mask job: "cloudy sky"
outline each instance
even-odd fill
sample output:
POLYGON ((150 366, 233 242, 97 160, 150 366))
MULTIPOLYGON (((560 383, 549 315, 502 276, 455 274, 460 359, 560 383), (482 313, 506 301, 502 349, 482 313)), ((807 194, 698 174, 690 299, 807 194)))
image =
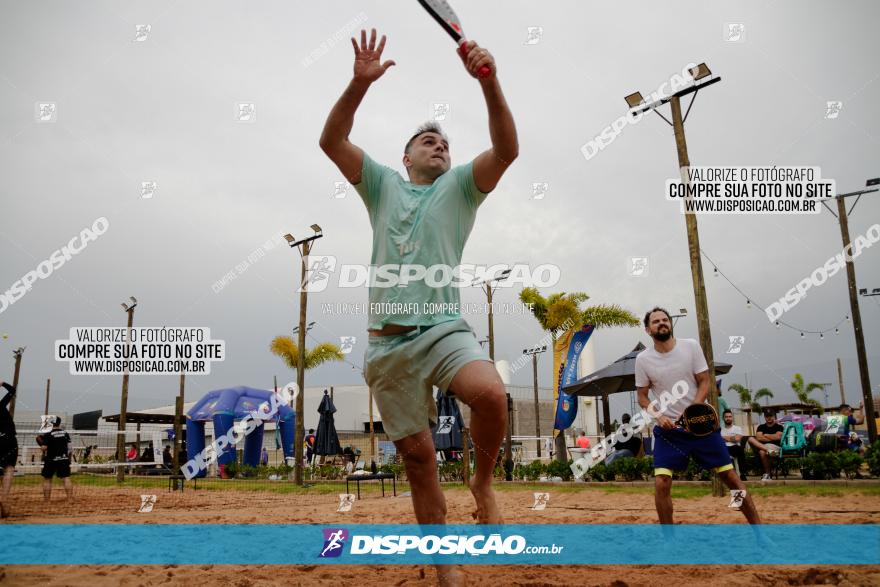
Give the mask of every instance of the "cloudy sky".
MULTIPOLYGON (((465 73, 450 40, 414 0, 390 2, 10 2, 0 23, 0 279, 3 292, 98 218, 108 218, 109 230, 0 314, 1 379, 12 380, 14 347, 24 346, 19 409, 41 409, 46 378, 52 378, 54 411, 117 410, 121 377, 74 376, 53 356, 53 344, 75 326, 124 326, 120 301, 137 296, 136 326, 210 326, 213 338, 225 340, 228 356, 207 376, 187 378, 189 399, 220 387, 292 381, 294 374, 266 349, 273 336, 289 333, 298 318, 298 255, 285 247, 274 247, 239 275, 235 268, 282 230, 303 236, 315 222, 325 230, 313 253, 336 256, 338 263, 369 263, 371 232, 364 206, 353 190, 334 198, 341 175, 317 147, 326 114, 351 77, 353 22, 389 35, 385 55, 398 64, 372 87, 357 115, 351 139, 378 160, 401 171, 402 144, 438 103, 449 105, 443 125, 450 138, 453 163, 464 163, 489 146, 486 111, 478 83, 465 73), (237 120, 239 103, 254 104, 256 115, 250 122, 237 120), (41 103, 55 104, 48 123, 34 117, 41 103), (156 182, 153 198, 141 198, 142 182, 156 182), (231 270, 237 277, 221 288, 212 286, 231 270)), ((663 195, 664 181, 678 174, 672 129, 656 115, 624 128, 612 143, 588 161, 580 148, 627 111, 622 97, 638 89, 648 95, 690 62, 705 62, 723 81, 701 93, 686 123, 691 164, 726 166, 816 166, 844 192, 861 189, 868 178, 880 176, 880 66, 874 57, 879 6, 874 2, 548 2, 457 2, 467 34, 496 55, 500 81, 517 122, 521 155, 480 210, 462 261, 469 263, 552 263, 561 269, 560 283, 543 291, 586 291, 594 303, 617 303, 640 315, 654 304, 690 311, 677 325, 677 336, 697 337, 684 217, 663 195), (632 257, 648 257, 648 275, 630 276, 632 257), (534 198, 533 185, 547 183, 544 197, 534 198), (828 101, 842 104, 829 116, 828 101)), ((830 402, 838 399, 835 358, 843 358, 847 399, 857 404, 860 387, 851 321, 834 328, 849 312, 845 273, 840 271, 783 317, 797 329, 775 328, 704 261, 715 357, 736 365, 723 384, 749 381, 789 400, 788 383, 795 371, 816 382, 832 382, 830 402), (727 354, 729 336, 746 337, 740 354, 727 354), (799 329, 830 332, 801 339, 799 329)), ((702 249, 754 303, 766 306, 842 249, 836 218, 824 210, 820 215, 720 215, 699 217, 702 249)), ((309 314, 315 340, 337 342, 340 336, 357 336, 350 363, 362 364, 366 317, 322 313, 322 303, 365 303, 367 290, 331 287, 310 297, 309 314)), ((512 360, 543 336, 532 316, 496 315, 496 357, 512 360)), ((173 376, 135 376, 131 381, 129 409, 172 403, 179 382, 173 376)), ((600 366, 648 339, 640 328, 603 330, 594 337, 600 366)), ((860 300, 875 394, 879 387, 880 296, 860 300)), ((355 384, 363 381, 351 364, 333 364, 309 372, 307 385, 355 384)), ((862 197, 849 223, 853 238, 880 221, 880 196, 862 197)), ((880 288, 880 247, 873 247, 856 259, 858 287, 880 288)), ((496 302, 515 302, 519 287, 499 290, 496 302)), ((485 314, 468 316, 480 337, 486 336, 485 314)), ((462 302, 479 302, 484 294, 474 287, 463 291, 462 302)), ((549 354, 541 359, 541 383, 551 383, 549 354)), ((529 384, 530 368, 515 373, 513 383, 529 384)))

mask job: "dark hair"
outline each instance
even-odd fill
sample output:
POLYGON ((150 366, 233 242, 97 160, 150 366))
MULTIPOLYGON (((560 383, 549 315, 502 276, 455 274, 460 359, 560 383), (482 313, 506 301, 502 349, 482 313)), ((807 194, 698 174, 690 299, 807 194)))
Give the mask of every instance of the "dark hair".
POLYGON ((732 411, 728 408, 726 409, 724 409, 722 413, 722 416, 729 413, 732 415, 732 411))
POLYGON ((846 409, 851 409, 851 407, 849 404, 843 403, 845 404, 841 404, 839 409, 842 411, 846 409))
POLYGON ((314 433, 314 429, 309 429, 309 431, 307 432, 311 433, 309 434, 314 433))
POLYGON ((631 418, 630 414, 626 413, 624 413, 621 418, 622 423, 625 424, 629 423, 631 419, 631 418))
POLYGON ((764 417, 775 417, 777 413, 773 410, 769 409, 765 409, 763 413, 764 417))
POLYGON ((649 327, 650 319, 651 314, 659 311, 665 313, 667 317, 671 323, 672 319, 668 311, 658 306, 647 312, 644 318, 644 325, 647 329, 649 327))
POLYGON ((61 417, 60 416, 56 416, 54 420, 54 426, 60 426, 62 421, 61 417))
POLYGON ((420 126, 407 142, 405 146, 404 153, 409 153, 412 145, 416 138, 423 134, 430 132, 438 134, 448 143, 448 139, 437 122, 433 121, 428 121, 420 126))

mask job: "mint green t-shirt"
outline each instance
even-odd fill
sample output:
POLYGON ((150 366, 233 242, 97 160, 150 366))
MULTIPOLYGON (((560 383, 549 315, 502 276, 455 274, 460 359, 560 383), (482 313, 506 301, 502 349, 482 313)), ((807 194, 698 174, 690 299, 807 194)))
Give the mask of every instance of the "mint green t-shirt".
POLYGON ((474 224, 477 209, 487 196, 478 189, 473 178, 472 162, 452 168, 429 185, 413 185, 392 168, 374 162, 365 152, 361 182, 354 186, 366 205, 373 232, 369 296, 369 329, 380 329, 387 324, 414 325, 433 325, 460 318, 460 286, 470 284, 457 276, 465 244, 474 224), (424 277, 418 275, 418 266, 426 269, 424 277), (391 287, 379 287, 397 282, 391 287))

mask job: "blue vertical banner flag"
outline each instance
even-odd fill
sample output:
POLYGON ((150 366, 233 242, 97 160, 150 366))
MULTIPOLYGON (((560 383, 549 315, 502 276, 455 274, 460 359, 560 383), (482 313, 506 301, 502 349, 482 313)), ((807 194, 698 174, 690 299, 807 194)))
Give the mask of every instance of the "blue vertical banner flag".
POLYGON ((577 398, 562 391, 562 388, 577 380, 577 366, 580 355, 594 331, 594 325, 584 325, 578 330, 573 329, 565 332, 556 340, 554 347, 554 371, 557 375, 554 397, 557 402, 554 426, 554 436, 571 426, 577 414, 577 398))

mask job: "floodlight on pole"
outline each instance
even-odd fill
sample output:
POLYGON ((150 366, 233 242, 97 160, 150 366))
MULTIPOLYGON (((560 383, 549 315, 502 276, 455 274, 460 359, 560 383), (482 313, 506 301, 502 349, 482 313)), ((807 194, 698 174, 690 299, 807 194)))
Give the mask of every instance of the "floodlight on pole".
MULTIPOLYGON (((471 285, 480 285, 487 296, 488 310, 488 334, 489 354, 490 358, 494 363, 494 326, 493 303, 493 283, 497 283, 507 278, 511 274, 511 269, 505 269, 498 276, 488 277, 471 285)), ((511 396, 507 392, 508 418, 505 446, 505 461, 504 465, 505 473, 505 478, 508 482, 513 480, 512 441, 511 431, 512 421, 513 404, 511 396)))
POLYGON ((641 93, 637 91, 625 97, 626 102, 630 108, 635 108, 645 103, 644 98, 641 93))
MULTIPOLYGON (((849 255, 845 255, 845 263, 850 307, 851 313, 845 317, 848 322, 852 318, 862 396, 864 407, 864 416, 870 442, 872 444, 878 441, 876 416, 872 397, 868 362, 858 298, 860 292, 857 291, 854 259, 849 255)), ((849 230, 849 218, 862 196, 880 191, 880 188, 875 187, 834 196, 837 206, 837 214, 823 201, 823 205, 835 216, 838 221, 842 240, 843 250, 849 250, 851 246, 849 230), (846 209, 846 198, 857 197, 849 210, 846 209)), ((866 179, 866 188, 880 185, 880 178, 866 179)))
MULTIPOLYGON (((123 373, 119 418, 117 429, 117 439, 116 446, 117 452, 116 459, 117 463, 116 474, 117 483, 123 483, 125 479, 125 467, 118 464, 125 461, 125 436, 127 412, 129 373, 126 368, 123 373)), ((131 344, 131 335, 134 311, 137 305, 137 299, 133 296, 129 296, 130 303, 120 303, 127 315, 126 343, 131 344)))
MULTIPOLYGON (((720 82, 721 78, 713 75, 704 62, 689 70, 695 82, 667 97, 661 98, 632 109, 637 113, 652 110, 674 129, 674 136, 677 150, 679 170, 690 167, 684 128, 685 122, 699 90, 713 84, 720 82), (667 103, 671 103, 671 121, 662 115, 657 109, 667 103), (694 94, 683 116, 680 99, 689 94, 694 94)), ((718 406, 718 392, 716 384, 712 343, 708 311, 708 304, 704 282, 697 219, 697 214, 685 214, 691 269, 700 344, 705 355, 709 370, 709 403, 714 406, 718 406)), ((713 479, 713 494, 717 496, 723 495, 720 479, 714 474, 713 479)), ((633 93, 624 98, 629 106, 633 93)))
POLYGON ((533 366, 533 381, 534 403, 535 430, 536 444, 536 456, 541 459, 541 439, 540 414, 538 390, 537 359, 538 355, 547 351, 547 345, 523 350, 523 355, 531 355, 533 366))
POLYGON ((313 235, 300 240, 296 239, 291 233, 283 235, 291 248, 296 248, 300 254, 301 258, 300 304, 299 325, 293 330, 298 337, 297 387, 299 391, 295 399, 295 411, 296 415, 295 424, 294 453, 294 483, 302 486, 304 482, 303 465, 303 447, 304 431, 303 422, 305 383, 304 377, 305 367, 305 339, 306 333, 316 322, 312 322, 306 327, 308 292, 308 257, 315 240, 323 237, 321 226, 313 224, 309 227, 314 231, 313 235))

